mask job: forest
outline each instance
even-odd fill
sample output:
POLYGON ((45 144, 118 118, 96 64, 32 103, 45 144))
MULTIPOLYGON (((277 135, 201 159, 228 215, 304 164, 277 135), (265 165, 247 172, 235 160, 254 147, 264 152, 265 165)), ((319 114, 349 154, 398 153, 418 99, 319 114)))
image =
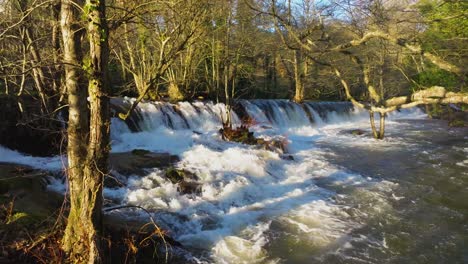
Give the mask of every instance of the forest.
MULTIPOLYGON (((459 181, 434 186, 444 198, 425 197, 420 200, 441 202, 417 207, 446 206, 466 220, 467 200, 466 146, 468 91, 468 2, 460 0, 154 0, 0 0, 0 183, 1 197, 0 259, 14 263, 160 263, 321 263, 346 263, 360 254, 357 250, 339 257, 329 255, 325 249, 336 247, 345 252, 344 237, 355 237, 389 215, 358 218, 376 213, 362 210, 352 199, 367 199, 376 204, 386 199, 396 203, 399 189, 383 190, 388 182, 413 182, 402 175, 452 176, 459 181), (47 220, 39 217, 21 221, 22 184, 36 186, 32 175, 42 175, 47 183, 39 195, 60 200, 47 220), (322 230, 320 243, 301 236, 294 245, 290 226, 299 221, 303 228, 322 230), (131 218, 144 219, 140 229, 116 228, 114 214, 121 213, 131 218), (428 169, 439 160, 426 158, 415 167, 398 163, 432 151, 441 159, 441 167, 428 169), (344 220, 331 212, 345 207, 358 209, 344 220), (331 225, 316 227, 310 222, 319 214, 331 225), (263 240, 245 234, 263 229, 265 222, 269 227, 261 232, 263 240), (227 217, 234 212, 245 218, 240 224, 227 217), (335 182, 347 182, 355 191, 345 192, 346 186, 336 187, 335 182), (305 220, 297 220, 297 214, 318 212, 305 220), (317 166, 330 173, 320 182, 317 166), (310 253, 287 253, 287 249, 296 247, 310 253), (57 180, 62 191, 48 192, 57 180), (362 224, 362 229, 349 229, 352 222, 362 224), (399 171, 400 179, 386 174, 393 170, 399 171), (155 190, 161 194, 142 199, 155 190), (115 177, 120 186, 108 185, 115 177), (323 190, 312 194, 311 185, 323 190), (257 174, 272 178, 259 181, 257 174), (352 159, 361 155, 367 163, 352 159), (150 190, 141 187, 155 181, 150 190), (394 146, 402 147, 397 154, 392 151, 394 146), (357 147, 349 144, 354 141, 363 143, 357 147), (346 179, 333 179, 346 173, 346 179), (297 186, 296 176, 304 181, 297 186), (17 184, 10 178, 21 178, 17 184)), ((382 229, 378 235, 385 258, 371 252, 367 263, 406 261, 418 256, 432 263, 442 262, 463 263, 468 253, 462 246, 468 235, 456 220, 448 228, 457 239, 443 254, 417 251, 424 238, 397 238, 392 246, 382 229)), ((370 248, 353 241, 352 245, 363 250, 370 248)), ((406 229, 391 222, 391 230, 406 229)), ((412 196, 409 186, 401 197, 412 196)), ((398 211, 398 206, 389 202, 386 206, 398 211)), ((436 218, 445 217, 442 208, 436 218)))

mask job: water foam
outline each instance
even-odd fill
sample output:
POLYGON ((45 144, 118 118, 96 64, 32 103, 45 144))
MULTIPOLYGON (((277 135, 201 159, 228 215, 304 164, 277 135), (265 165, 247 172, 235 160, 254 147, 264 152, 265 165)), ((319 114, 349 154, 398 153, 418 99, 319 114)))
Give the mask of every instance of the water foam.
MULTIPOLYGON (((251 128, 256 136, 268 139, 279 138, 288 142, 288 149, 294 160, 284 159, 277 153, 252 146, 222 141, 217 131, 226 116, 225 108, 222 104, 188 103, 184 102, 174 105, 159 103, 143 103, 138 107, 143 119, 140 125, 143 131, 134 134, 121 120, 112 119, 112 151, 117 152, 140 148, 156 151, 164 151, 179 155, 182 160, 175 166, 195 173, 202 188, 201 194, 180 194, 177 186, 166 179, 161 170, 153 170, 143 177, 130 176, 123 187, 104 190, 105 196, 117 203, 130 204, 141 206, 153 212, 155 218, 172 236, 194 252, 196 261, 210 263, 272 263, 279 262, 290 253, 276 254, 271 249, 279 246, 288 248, 300 256, 300 250, 313 253, 333 249, 350 247, 348 234, 352 230, 361 226, 359 215, 380 215, 383 211, 391 213, 392 207, 385 199, 385 193, 391 193, 392 184, 359 175, 331 163, 327 159, 327 155, 334 155, 330 151, 319 147, 317 142, 335 142, 339 144, 351 144, 393 146, 395 139, 378 142, 369 138, 360 138, 347 134, 339 134, 344 129, 362 127, 368 130, 368 115, 362 111, 352 110, 349 104, 309 103, 302 106, 284 101, 253 100, 241 102, 247 112, 255 121, 255 126, 251 128), (359 205, 371 201, 374 206, 365 208, 359 205)), ((45 160, 23 156, 0 147, 0 160, 18 160, 39 166, 51 166, 59 159, 45 160)), ((420 118, 420 113, 416 111, 391 115, 389 123, 395 125, 398 118, 420 118)), ((128 217, 146 219, 145 214, 125 213, 128 217)), ((235 123, 240 119, 234 114, 235 123)), ((117 209, 111 213, 123 213, 117 209)))

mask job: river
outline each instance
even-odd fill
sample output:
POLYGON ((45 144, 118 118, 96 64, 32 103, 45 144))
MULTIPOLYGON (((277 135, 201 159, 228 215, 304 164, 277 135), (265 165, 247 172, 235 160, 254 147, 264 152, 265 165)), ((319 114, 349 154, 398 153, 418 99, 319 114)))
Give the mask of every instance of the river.
MULTIPOLYGON (((448 128, 446 122, 429 119, 417 108, 391 114, 387 123, 387 134, 384 140, 371 139, 367 113, 355 110, 348 103, 310 103, 302 106, 282 100, 242 101, 243 110, 253 121, 251 129, 257 137, 279 140, 287 143, 287 154, 246 145, 223 141, 218 134, 221 116, 225 115, 224 106, 207 103, 180 103, 176 106, 162 103, 144 103, 140 105, 132 127, 114 118, 112 125, 112 152, 128 151, 136 148, 169 152, 180 157, 177 167, 195 173, 202 187, 200 194, 182 194, 177 191, 177 186, 166 180, 160 170, 148 170, 145 177, 129 175, 124 187, 104 190, 106 198, 120 204, 129 204, 141 206, 152 212, 155 220, 185 247, 175 253, 182 255, 188 263, 468 263, 468 128, 448 128), (364 130, 364 135, 353 135, 352 129, 364 130)), ((120 216, 145 221, 147 215, 136 210, 123 209, 111 212, 120 216)), ((25 157, 28 164, 60 164, 56 158, 53 162, 25 157)), ((18 161, 17 153, 9 152, 3 156, 18 161)), ((58 180, 51 187, 59 191, 65 188, 58 180)), ((234 121, 239 124, 240 114, 234 116, 234 121)))

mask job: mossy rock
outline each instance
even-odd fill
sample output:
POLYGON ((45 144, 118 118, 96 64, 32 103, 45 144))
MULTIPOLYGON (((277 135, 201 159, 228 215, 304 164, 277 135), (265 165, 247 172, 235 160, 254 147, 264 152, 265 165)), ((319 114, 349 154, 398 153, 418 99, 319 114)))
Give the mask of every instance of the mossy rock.
POLYGON ((224 140, 236 142, 244 144, 253 145, 257 144, 257 140, 254 136, 254 133, 249 131, 248 127, 244 126, 236 127, 238 128, 233 128, 229 126, 224 126, 219 132, 221 133, 222 137, 224 140))
POLYGON ((185 172, 181 170, 176 169, 171 167, 172 168, 168 168, 165 173, 166 178, 170 180, 173 184, 176 184, 184 180, 185 178, 185 172))
POLYGON ((166 170, 165 174, 166 178, 172 182, 174 184, 178 184, 178 190, 180 193, 187 194, 200 194, 202 190, 201 186, 203 185, 197 182, 196 183, 197 176, 189 171, 178 169, 171 167, 166 170))
POLYGON ((448 125, 451 127, 465 127, 466 125, 464 120, 456 119, 454 120, 449 121, 448 125))
POLYGON ((166 178, 167 178, 174 184, 180 183, 182 181, 190 181, 197 180, 198 178, 195 174, 189 171, 181 169, 177 169, 173 167, 170 167, 166 169, 165 174, 166 178))

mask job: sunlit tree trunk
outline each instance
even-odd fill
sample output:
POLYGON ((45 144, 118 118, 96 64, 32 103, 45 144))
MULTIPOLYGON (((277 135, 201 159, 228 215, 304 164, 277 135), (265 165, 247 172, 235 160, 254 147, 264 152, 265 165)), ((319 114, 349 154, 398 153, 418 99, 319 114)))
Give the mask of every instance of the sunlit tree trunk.
POLYGON ((298 103, 302 102, 304 99, 304 94, 303 75, 302 58, 299 50, 295 50, 294 53, 294 70, 295 86, 295 90, 294 101, 298 103))
POLYGON ((379 125, 380 125, 378 130, 375 123, 375 121, 374 112, 371 111, 369 112, 370 116, 370 122, 373 135, 374 138, 377 139, 383 139, 385 135, 385 124, 386 114, 384 113, 379 113, 380 121, 379 125))
POLYGON ((87 0, 83 9, 88 22, 87 29, 90 44, 89 48, 90 62, 88 76, 88 89, 80 85, 81 81, 79 67, 82 55, 80 41, 82 31, 77 23, 80 17, 76 6, 83 6, 82 2, 73 2, 69 0, 62 0, 61 15, 61 24, 64 46, 64 55, 69 106, 68 145, 70 210, 66 230, 62 241, 64 250, 68 255, 69 261, 75 263, 102 263, 101 239, 102 223, 102 199, 103 178, 107 171, 107 167, 109 148, 109 107, 107 67, 108 61, 108 29, 105 17, 105 0, 87 0), (89 99, 89 112, 87 105, 89 99))

